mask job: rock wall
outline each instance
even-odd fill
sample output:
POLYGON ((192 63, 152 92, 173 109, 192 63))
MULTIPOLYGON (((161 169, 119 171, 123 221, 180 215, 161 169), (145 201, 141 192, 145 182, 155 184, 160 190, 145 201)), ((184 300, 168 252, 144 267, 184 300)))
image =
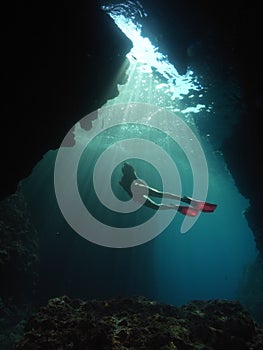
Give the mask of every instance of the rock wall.
MULTIPOLYGON (((192 66, 197 76, 203 79, 204 86, 207 86, 206 75, 209 83, 211 85, 211 78, 219 79, 221 83, 226 83, 234 78, 241 91, 241 97, 234 91, 224 90, 223 95, 231 94, 233 112, 238 114, 238 121, 233 123, 233 127, 230 134, 220 145, 219 149, 223 152, 224 158, 241 194, 250 201, 250 207, 245 214, 249 225, 255 236, 257 246, 263 258, 263 224, 261 210, 261 200, 263 193, 263 188, 261 164, 262 160, 261 131, 261 121, 263 113, 263 91, 262 87, 263 75, 261 67, 262 63, 262 55, 259 50, 260 36, 262 29, 261 12, 258 3, 250 3, 223 0, 217 5, 210 1, 204 0, 199 1, 189 0, 183 1, 175 0, 153 0, 149 3, 145 0, 140 0, 148 15, 143 19, 144 27, 144 34, 150 37, 152 42, 159 47, 161 52, 165 53, 181 74, 185 73, 187 67, 192 66)), ((217 120, 219 130, 225 129, 227 122, 233 117, 231 109, 226 114, 222 112, 221 119, 217 120)), ((200 133, 207 134, 207 125, 203 125, 201 121, 197 121, 200 133)), ((214 86, 210 86, 210 93, 213 88, 216 94, 219 89, 215 81, 214 86)), ((217 143, 210 132, 211 141, 217 143)), ((214 134, 218 133, 214 124, 214 134)), ((226 110, 224 104, 221 109, 226 110)), ((220 106, 217 107, 220 113, 220 106)))
POLYGON ((0 202, 0 277, 1 281, 0 288, 0 298, 7 303, 25 303, 33 300, 36 294, 38 285, 39 246, 39 240, 38 233, 31 221, 31 216, 27 206, 26 202, 22 193, 18 191, 0 202))
POLYGON ((31 314, 37 299, 39 278, 39 234, 32 223, 31 218, 30 211, 23 195, 19 190, 0 202, 0 299, 0 349, 11 349, 15 341, 17 341, 23 333, 24 320, 31 314))
POLYGON ((19 181, 28 176, 36 165, 49 150, 58 148, 64 136, 79 119, 102 106, 107 100, 118 95, 118 84, 122 84, 126 78, 124 69, 120 69, 123 65, 127 66, 126 55, 132 47, 131 43, 116 26, 112 20, 101 10, 96 0, 58 1, 48 1, 42 2, 29 1, 5 4, 2 13, 3 37, 1 53, 2 63, 2 95, 0 131, 1 172, 0 195, 0 348, 10 349, 15 339, 19 339, 23 326, 23 320, 31 313, 35 303, 38 286, 38 234, 32 225, 23 196, 19 189, 19 181))
POLYGON ((4 91, 1 118, 1 176, 0 199, 15 192, 19 181, 29 175, 36 164, 48 150, 58 148, 63 138, 73 125, 81 118, 100 107, 109 99, 118 95, 117 84, 121 84, 125 79, 124 71, 120 69, 125 62, 127 53, 132 47, 131 43, 116 26, 109 16, 99 8, 98 1, 94 0, 87 1, 79 0, 73 1, 46 1, 42 3, 27 1, 6 9, 4 21, 4 38, 2 50, 3 66, 3 81, 4 91))

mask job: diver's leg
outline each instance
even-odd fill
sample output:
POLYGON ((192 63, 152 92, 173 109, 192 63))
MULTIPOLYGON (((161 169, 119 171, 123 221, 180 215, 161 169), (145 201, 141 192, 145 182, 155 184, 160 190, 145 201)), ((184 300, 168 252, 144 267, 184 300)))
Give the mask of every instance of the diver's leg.
POLYGON ((182 206, 175 204, 163 204, 161 203, 159 204, 147 197, 146 201, 145 201, 144 205, 152 209, 157 210, 172 210, 170 209, 179 210, 177 211, 184 215, 194 217, 198 215, 198 210, 194 209, 195 208, 182 206))
POLYGON ((141 182, 137 181, 136 185, 140 187, 143 187, 148 190, 147 198, 149 196, 151 196, 161 198, 165 198, 177 200, 188 204, 193 208, 200 211, 207 212, 213 212, 217 207, 217 205, 215 204, 210 203, 197 200, 194 199, 186 196, 182 197, 179 196, 172 193, 167 192, 163 192, 156 189, 148 186, 141 182))
POLYGON ((173 209, 177 209, 180 207, 173 204, 170 205, 168 204, 157 203, 151 199, 147 197, 144 203, 145 206, 155 210, 164 210, 173 209))
POLYGON ((162 198, 166 198, 178 200, 180 201, 181 199, 181 197, 172 193, 159 191, 153 188, 149 187, 148 188, 149 192, 149 196, 152 196, 162 198))
POLYGON ((134 185, 138 186, 139 188, 143 188, 147 189, 148 193, 147 196, 151 196, 161 198, 166 198, 178 200, 180 201, 181 199, 181 197, 172 193, 167 192, 163 192, 156 189, 148 186, 145 182, 140 179, 137 179, 134 181, 134 185))
POLYGON ((199 211, 208 212, 212 212, 217 208, 217 204, 214 204, 197 200, 194 199, 186 196, 182 197, 179 196, 172 193, 159 191, 153 188, 148 188, 149 192, 149 196, 153 196, 157 197, 166 198, 172 199, 180 201, 189 205, 194 209, 199 211))

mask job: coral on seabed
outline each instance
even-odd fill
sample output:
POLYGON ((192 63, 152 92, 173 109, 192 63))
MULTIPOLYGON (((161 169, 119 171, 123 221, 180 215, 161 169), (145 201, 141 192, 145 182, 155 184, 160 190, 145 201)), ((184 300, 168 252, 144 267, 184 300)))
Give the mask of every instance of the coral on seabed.
POLYGON ((158 303, 141 297, 133 298, 123 298, 108 300, 100 300, 84 301, 63 296, 49 300, 47 306, 41 307, 37 313, 33 315, 26 325, 23 339, 15 345, 15 350, 40 350, 44 349, 55 350, 63 349, 90 350, 138 350, 142 349, 147 350, 204 349, 258 350, 263 349, 263 329, 256 323, 252 319, 239 302, 234 302, 223 300, 193 301, 181 307, 158 303))

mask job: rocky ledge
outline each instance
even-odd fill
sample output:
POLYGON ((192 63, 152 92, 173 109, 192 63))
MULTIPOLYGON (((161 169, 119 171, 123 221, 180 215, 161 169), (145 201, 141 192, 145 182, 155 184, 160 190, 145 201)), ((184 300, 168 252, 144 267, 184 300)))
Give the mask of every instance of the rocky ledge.
POLYGON ((158 303, 141 297, 133 298, 123 298, 108 300, 101 300, 83 301, 63 296, 49 300, 46 306, 40 308, 38 312, 27 322, 23 339, 15 345, 15 350, 39 350, 43 349, 56 350, 60 349, 95 350, 136 350, 145 349, 156 350, 181 349, 186 350, 197 349, 202 350, 217 349, 246 350, 263 349, 263 329, 253 321, 247 312, 240 303, 222 300, 194 301, 180 307, 158 303))

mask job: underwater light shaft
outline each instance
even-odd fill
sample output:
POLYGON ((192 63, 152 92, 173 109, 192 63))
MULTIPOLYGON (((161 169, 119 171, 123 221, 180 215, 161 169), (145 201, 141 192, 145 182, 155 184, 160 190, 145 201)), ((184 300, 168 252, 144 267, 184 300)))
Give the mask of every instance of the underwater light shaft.
MULTIPOLYGON (((192 90, 198 91, 202 89, 201 85, 193 75, 193 71, 189 70, 185 75, 180 75, 174 66, 168 60, 168 58, 159 51, 158 47, 155 47, 147 37, 143 37, 141 33, 141 25, 130 18, 126 17, 113 11, 108 13, 113 19, 117 25, 123 32, 133 43, 133 47, 127 56, 131 64, 139 63, 140 69, 147 73, 152 73, 155 69, 165 80, 165 82, 161 83, 157 86, 158 89, 162 89, 171 95, 170 99, 174 100, 188 94, 192 90)), ((200 111, 200 108, 204 108, 204 106, 196 106, 196 111, 200 111)))
MULTIPOLYGON (((208 198, 214 200, 218 203, 218 212, 209 217, 202 214, 197 224, 185 235, 178 235, 181 218, 177 216, 170 226, 154 240, 154 259, 156 279, 156 284, 154 293, 158 293, 158 298, 166 302, 183 303, 195 298, 234 298, 245 265, 253 261, 257 254, 252 233, 242 213, 249 204, 239 193, 223 159, 222 155, 214 151, 208 140, 201 138, 195 125, 194 113, 200 114, 204 109, 209 109, 203 102, 202 87, 192 71, 188 71, 186 75, 180 76, 174 66, 151 43, 149 39, 141 36, 141 26, 134 17, 127 18, 119 11, 113 11, 110 15, 121 29, 133 42, 133 48, 127 56, 131 63, 128 71, 129 77, 127 83, 119 87, 120 95, 112 101, 108 101, 107 105, 128 102, 145 102, 162 107, 175 113, 189 124, 201 143, 208 162, 209 180, 208 198)), ((183 188, 189 193, 191 192, 191 174, 185 172, 186 166, 182 161, 180 165, 180 173, 183 188)), ((161 141, 163 147, 168 142, 166 146, 175 162, 179 161, 178 154, 170 152, 176 152, 166 139, 161 141)), ((169 121, 163 120, 163 126, 176 130, 177 126, 174 119, 170 117, 169 121)), ((138 123, 141 115, 137 115, 138 123)))

